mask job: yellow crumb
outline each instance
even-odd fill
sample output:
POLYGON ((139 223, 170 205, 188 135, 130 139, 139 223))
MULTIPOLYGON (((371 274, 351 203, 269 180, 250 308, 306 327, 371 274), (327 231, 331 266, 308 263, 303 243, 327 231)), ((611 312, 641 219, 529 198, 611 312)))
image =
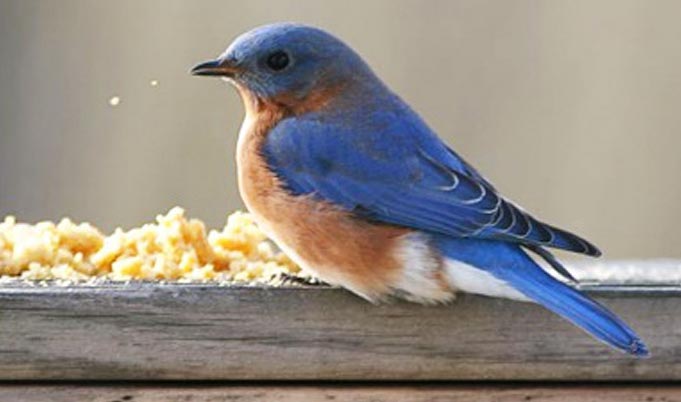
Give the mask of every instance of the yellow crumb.
POLYGON ((299 268, 281 252, 275 249, 263 233, 257 228, 249 214, 238 211, 229 216, 226 225, 221 231, 213 230, 207 233, 203 222, 195 219, 186 219, 184 209, 175 207, 165 215, 158 215, 156 222, 126 231, 119 228, 107 237, 89 223, 77 224, 66 218, 57 223, 43 222, 33 225, 18 223, 14 217, 8 215, 0 224, 0 274, 3 278, 17 277, 29 280, 54 280, 83 281, 98 277, 117 281, 140 280, 157 280, 191 282, 197 281, 244 282, 267 282, 283 274, 299 274, 299 268))
POLYGON ((113 107, 117 106, 120 104, 121 100, 122 99, 118 96, 114 96, 109 99, 109 105, 113 107))

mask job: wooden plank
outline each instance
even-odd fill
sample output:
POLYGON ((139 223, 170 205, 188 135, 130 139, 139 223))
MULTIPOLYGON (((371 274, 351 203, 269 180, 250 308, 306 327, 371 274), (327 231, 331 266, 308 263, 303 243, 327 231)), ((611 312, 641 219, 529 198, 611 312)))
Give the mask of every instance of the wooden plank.
POLYGON ((30 402, 70 402, 74 401, 119 402, 294 402, 322 401, 345 402, 507 402, 515 401, 528 402, 666 402, 681 401, 681 386, 644 386, 630 387, 609 385, 605 386, 517 386, 501 385, 379 386, 215 386, 206 385, 180 386, 175 385, 155 386, 34 386, 16 385, 12 386, 0 386, 0 400, 30 402))
POLYGON ((338 288, 248 288, 195 285, 134 283, 126 285, 51 287, 6 286, 0 289, 0 379, 152 380, 167 379, 196 380, 339 380, 681 380, 681 292, 676 288, 635 289, 627 291, 618 288, 595 292, 601 300, 637 328, 652 350, 652 359, 637 360, 608 348, 536 305, 467 295, 462 295, 451 305, 430 307, 404 303, 374 306, 338 288))

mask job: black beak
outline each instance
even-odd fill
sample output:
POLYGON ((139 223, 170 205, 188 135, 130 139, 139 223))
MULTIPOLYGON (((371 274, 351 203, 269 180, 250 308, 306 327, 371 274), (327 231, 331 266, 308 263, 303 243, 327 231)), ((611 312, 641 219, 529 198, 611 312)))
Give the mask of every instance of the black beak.
POLYGON ((234 75, 238 70, 233 66, 232 66, 227 62, 219 59, 205 62, 197 65, 191 69, 190 74, 197 76, 211 76, 230 77, 234 75))

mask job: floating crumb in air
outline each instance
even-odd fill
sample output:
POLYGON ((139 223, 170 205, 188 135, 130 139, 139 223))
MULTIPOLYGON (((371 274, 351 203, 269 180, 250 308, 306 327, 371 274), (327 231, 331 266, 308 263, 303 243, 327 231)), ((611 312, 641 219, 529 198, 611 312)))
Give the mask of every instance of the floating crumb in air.
POLYGON ((113 107, 117 106, 119 105, 121 100, 120 97, 116 96, 114 96, 109 99, 109 105, 113 107))
POLYGON ((154 87, 158 86, 159 83, 158 80, 151 80, 149 84, 150 84, 150 86, 154 87))

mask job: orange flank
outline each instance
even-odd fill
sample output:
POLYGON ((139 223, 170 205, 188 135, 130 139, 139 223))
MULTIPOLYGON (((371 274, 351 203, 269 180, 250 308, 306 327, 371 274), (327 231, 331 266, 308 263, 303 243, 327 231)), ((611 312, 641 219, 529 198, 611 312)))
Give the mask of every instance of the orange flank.
MULTIPOLYGON (((282 249, 297 263, 330 283, 340 284, 370 299, 377 299, 391 292, 391 286, 401 279, 403 263, 399 248, 412 230, 388 225, 380 225, 357 219, 351 214, 323 201, 307 196, 296 196, 287 192, 280 181, 268 167, 261 150, 268 133, 290 110, 272 103, 263 103, 240 87, 245 104, 246 115, 239 137, 237 156, 239 188, 246 204, 263 231, 275 240, 282 249)), ((323 97, 315 97, 307 106, 319 105, 324 102, 323 97)))

